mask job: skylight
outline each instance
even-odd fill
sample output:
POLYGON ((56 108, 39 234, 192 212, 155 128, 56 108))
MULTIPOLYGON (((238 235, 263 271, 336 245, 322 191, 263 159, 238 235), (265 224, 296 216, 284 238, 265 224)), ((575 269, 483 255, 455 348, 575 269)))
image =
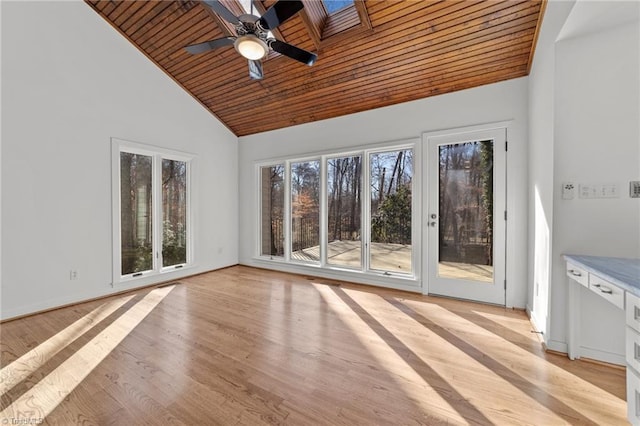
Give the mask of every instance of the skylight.
POLYGON ((334 13, 346 7, 354 4, 354 0, 322 0, 326 10, 329 15, 334 13))
POLYGON ((254 7, 252 9, 252 0, 238 0, 244 11, 248 14, 252 14, 256 16, 261 16, 260 12, 254 7))

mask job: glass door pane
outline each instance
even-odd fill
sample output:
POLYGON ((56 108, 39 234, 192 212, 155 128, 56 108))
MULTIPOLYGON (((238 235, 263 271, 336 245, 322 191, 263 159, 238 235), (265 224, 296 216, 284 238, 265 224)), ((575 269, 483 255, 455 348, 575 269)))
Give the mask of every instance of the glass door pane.
POLYGON ((121 272, 123 276, 153 269, 152 210, 152 157, 125 152, 121 152, 120 157, 121 235, 121 272))
POLYGON ((291 251, 290 255, 292 260, 311 262, 319 262, 320 258, 319 235, 319 216, 320 172, 320 162, 316 160, 291 164, 291 251))
POLYGON ((361 217, 361 166, 362 160, 360 156, 333 158, 327 160, 327 243, 327 264, 356 268, 360 269, 362 264, 361 217))
POLYGON ((187 263, 187 162, 167 159, 162 159, 162 227, 163 231, 162 240, 162 267, 184 264, 187 263))
POLYGON ((493 140, 487 140, 443 145, 439 146, 439 224, 438 277, 461 279, 492 283, 494 279, 493 274, 493 140))
POLYGON ((370 269, 399 273, 410 274, 412 270, 412 195, 413 162, 413 149, 395 151, 370 154, 370 215, 371 233, 369 254, 370 264, 370 269))

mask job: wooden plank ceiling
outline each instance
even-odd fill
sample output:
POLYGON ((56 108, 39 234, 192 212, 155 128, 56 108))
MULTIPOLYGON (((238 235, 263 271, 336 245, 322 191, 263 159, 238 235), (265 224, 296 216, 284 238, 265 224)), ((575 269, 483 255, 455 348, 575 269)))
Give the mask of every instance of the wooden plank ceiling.
MULTIPOLYGON (((231 35, 229 28, 207 7, 198 1, 135 1, 87 0, 88 4, 237 135, 241 136, 339 116, 528 75, 544 10, 544 0, 520 1, 511 0, 499 1, 448 0, 444 1, 356 1, 356 5, 328 16, 320 0, 304 0, 305 9, 279 27, 275 37, 306 50, 318 53, 318 61, 311 67, 273 53, 263 62, 264 80, 249 80, 246 61, 231 46, 192 56, 182 48, 188 45, 231 35)), ((274 4, 274 0, 255 0, 256 7, 263 10, 274 4)), ((224 0, 225 5, 236 14, 241 10, 235 0, 224 0)))

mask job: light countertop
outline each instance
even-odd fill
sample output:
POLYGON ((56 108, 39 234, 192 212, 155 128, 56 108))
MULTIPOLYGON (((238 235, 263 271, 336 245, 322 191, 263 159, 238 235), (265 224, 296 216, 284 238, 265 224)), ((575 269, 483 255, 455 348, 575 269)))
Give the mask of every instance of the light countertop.
POLYGON ((640 259, 622 258, 595 256, 564 254, 565 260, 616 285, 633 294, 640 297, 640 259))

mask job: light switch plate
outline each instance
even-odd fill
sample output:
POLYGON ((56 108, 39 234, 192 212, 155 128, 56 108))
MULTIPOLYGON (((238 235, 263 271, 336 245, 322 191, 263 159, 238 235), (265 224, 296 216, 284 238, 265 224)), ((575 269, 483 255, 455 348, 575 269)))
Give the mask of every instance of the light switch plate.
POLYGON ((630 198, 640 198, 640 181, 631 181, 629 187, 629 194, 630 198))
POLYGON ((579 198, 584 199, 602 199, 619 198, 619 188, 618 184, 614 183, 595 183, 593 184, 579 184, 579 198))

